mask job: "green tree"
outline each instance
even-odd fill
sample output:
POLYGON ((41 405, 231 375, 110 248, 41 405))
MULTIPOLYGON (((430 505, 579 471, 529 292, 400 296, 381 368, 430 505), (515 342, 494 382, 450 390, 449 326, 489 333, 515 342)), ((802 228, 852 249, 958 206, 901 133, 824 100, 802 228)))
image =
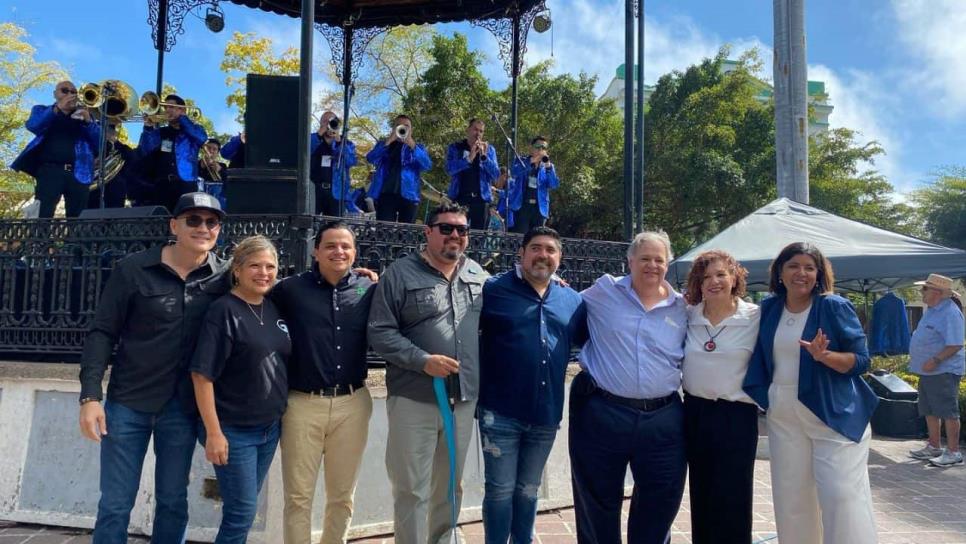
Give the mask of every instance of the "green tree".
POLYGON ((65 71, 55 62, 40 62, 34 58, 35 48, 28 43, 26 30, 13 23, 0 23, 0 217, 8 217, 16 214, 22 204, 29 199, 33 190, 34 180, 27 175, 9 170, 9 165, 30 139, 31 135, 24 128, 32 104, 28 97, 30 93, 47 93, 46 101, 52 103, 54 99, 50 95, 54 83, 67 78, 65 71))
POLYGON ((226 75, 226 85, 231 91, 226 100, 227 106, 237 108, 239 114, 236 118, 239 123, 243 123, 246 104, 246 77, 248 73, 267 75, 298 75, 300 63, 298 49, 293 47, 286 48, 280 54, 276 54, 273 41, 266 37, 258 37, 254 32, 242 33, 235 31, 226 46, 220 68, 226 75))
POLYGON ((911 193, 912 200, 917 206, 917 215, 930 239, 937 243, 966 250, 966 167, 943 167, 928 185, 911 193))
POLYGON ((734 71, 725 74, 721 68, 729 50, 724 47, 715 58, 707 59, 680 72, 675 71, 660 78, 650 98, 645 120, 645 219, 649 228, 661 228, 667 231, 676 249, 682 251, 710 237, 775 196, 774 124, 772 107, 756 98, 762 84, 755 76, 761 66, 755 53, 743 55, 734 71))
POLYGON ((839 128, 811 136, 809 144, 809 180, 811 205, 848 218, 893 231, 909 234, 916 234, 913 220, 913 210, 908 204, 893 202, 894 188, 881 173, 873 169, 861 169, 864 164, 872 165, 877 157, 886 152, 877 141, 871 141, 863 145, 856 143, 857 132, 846 128, 839 128))

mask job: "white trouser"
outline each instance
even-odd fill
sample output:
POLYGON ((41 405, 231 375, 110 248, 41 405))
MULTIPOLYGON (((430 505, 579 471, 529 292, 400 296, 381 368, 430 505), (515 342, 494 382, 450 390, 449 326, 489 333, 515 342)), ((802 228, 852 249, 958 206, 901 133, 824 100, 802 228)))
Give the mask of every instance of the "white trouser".
POLYGON ((867 464, 871 432, 867 427, 860 443, 855 443, 828 427, 797 399, 798 385, 773 385, 769 389, 769 409, 767 413, 768 438, 771 460, 771 476, 777 530, 782 544, 875 544, 877 540, 867 464))

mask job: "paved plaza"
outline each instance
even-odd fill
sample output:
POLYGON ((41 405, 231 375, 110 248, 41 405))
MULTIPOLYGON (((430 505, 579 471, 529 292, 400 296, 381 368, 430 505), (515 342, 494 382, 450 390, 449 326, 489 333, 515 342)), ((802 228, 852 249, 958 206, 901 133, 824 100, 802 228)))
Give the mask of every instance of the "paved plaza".
MULTIPOLYGON (((920 442, 879 439, 873 439, 869 463, 873 496, 881 544, 966 543, 966 467, 934 468, 908 458, 907 451, 920 446, 920 442)), ((0 544, 79 544, 91 542, 89 531, 21 525, 0 521, 0 544)), ((754 543, 777 544, 771 498, 769 465, 767 461, 759 461, 756 466, 754 543)), ((537 544, 571 543, 576 541, 573 508, 540 514, 537 519, 537 544)), ((674 526, 672 544, 690 543, 690 524, 687 494, 674 526)), ((483 543, 483 530, 480 522, 461 526, 465 544, 483 543)), ((389 544, 394 541, 388 536, 355 540, 355 544, 389 544)), ((131 542, 142 543, 148 540, 131 538, 131 542)))

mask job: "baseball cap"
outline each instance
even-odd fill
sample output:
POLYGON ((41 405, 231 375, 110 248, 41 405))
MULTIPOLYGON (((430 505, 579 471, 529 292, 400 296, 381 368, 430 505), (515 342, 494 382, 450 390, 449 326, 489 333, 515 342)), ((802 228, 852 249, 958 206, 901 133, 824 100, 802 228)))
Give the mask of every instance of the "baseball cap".
POLYGON ((173 216, 178 217, 187 211, 196 209, 207 210, 216 214, 219 218, 223 219, 226 215, 217 199, 211 195, 203 192, 193 192, 184 194, 179 198, 173 212, 173 216))

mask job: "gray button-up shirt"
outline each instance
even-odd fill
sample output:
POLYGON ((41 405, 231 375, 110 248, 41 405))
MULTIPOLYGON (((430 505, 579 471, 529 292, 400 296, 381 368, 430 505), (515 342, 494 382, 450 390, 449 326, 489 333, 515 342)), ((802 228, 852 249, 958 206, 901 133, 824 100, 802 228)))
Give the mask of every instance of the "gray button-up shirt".
POLYGON ((397 395, 421 402, 435 402, 431 376, 422 371, 430 355, 443 355, 456 359, 460 364, 459 377, 461 400, 476 400, 479 387, 479 354, 478 331, 483 285, 489 274, 475 261, 466 257, 460 264, 455 279, 452 283, 417 254, 413 254, 393 262, 378 283, 370 311, 368 333, 372 348, 387 361, 387 387, 389 395, 397 395))

